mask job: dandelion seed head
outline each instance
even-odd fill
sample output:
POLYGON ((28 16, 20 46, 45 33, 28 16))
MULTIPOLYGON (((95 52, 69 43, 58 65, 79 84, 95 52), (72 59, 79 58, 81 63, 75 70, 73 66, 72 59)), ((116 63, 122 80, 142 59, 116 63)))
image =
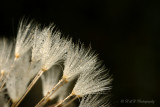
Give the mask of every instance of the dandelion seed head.
POLYGON ((64 60, 64 56, 68 49, 70 44, 70 40, 67 40, 63 38, 61 38, 61 33, 59 31, 55 31, 53 32, 50 26, 50 29, 44 29, 41 31, 36 31, 38 32, 35 39, 34 40, 32 52, 32 60, 38 60, 36 61, 40 60, 42 64, 42 70, 46 70, 50 69, 53 65, 58 64, 58 61, 64 60))
POLYGON ((72 45, 72 46, 69 50, 66 56, 66 59, 64 65, 64 69, 63 73, 64 71, 63 77, 67 79, 73 79, 82 72, 94 65, 97 57, 96 56, 90 49, 85 49, 83 45, 79 46, 80 45, 72 45))
POLYGON ((35 27, 33 23, 34 22, 30 22, 28 23, 24 21, 23 20, 20 24, 20 25, 17 36, 16 40, 15 53, 15 59, 17 59, 21 56, 23 55, 31 48, 33 40, 34 35, 35 27))
POLYGON ((75 94, 76 95, 84 96, 85 95, 89 94, 93 94, 102 92, 106 90, 110 90, 112 88, 109 86, 112 80, 111 77, 108 77, 108 73, 106 73, 106 69, 105 71, 104 67, 97 69, 97 67, 94 67, 92 68, 89 70, 89 69, 86 71, 80 74, 80 77, 79 77, 75 86, 73 89, 73 91, 75 94))
POLYGON ((16 40, 16 43, 9 43, 6 38, 0 39, 0 87, 4 81, 4 87, 0 89, 0 105, 8 107, 9 105, 6 101, 4 95, 8 95, 11 100, 13 104, 19 104, 31 89, 33 85, 39 78, 41 75, 42 85, 42 92, 43 96, 48 95, 47 93, 52 94, 51 89, 55 91, 53 95, 44 97, 45 98, 49 96, 49 100, 52 100, 56 98, 60 103, 64 99, 66 99, 75 94, 76 98, 83 97, 81 103, 79 107, 85 107, 89 106, 96 107, 103 107, 104 103, 104 99, 99 100, 99 96, 92 96, 87 94, 100 94, 111 89, 110 84, 112 79, 106 71, 107 71, 105 67, 101 65, 94 51, 89 47, 85 48, 84 44, 74 44, 71 38, 67 38, 63 37, 60 31, 54 31, 54 24, 47 27, 41 29, 39 25, 34 24, 33 21, 29 22, 25 21, 21 21, 16 40))

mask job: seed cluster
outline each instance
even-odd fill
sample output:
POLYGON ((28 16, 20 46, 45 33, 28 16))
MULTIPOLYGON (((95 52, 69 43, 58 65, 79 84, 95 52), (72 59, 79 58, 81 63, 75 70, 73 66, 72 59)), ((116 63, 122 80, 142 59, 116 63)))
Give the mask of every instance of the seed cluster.
POLYGON ((28 93, 40 78, 42 82, 42 92, 43 98, 34 106, 38 107, 48 105, 55 107, 61 106, 82 107, 90 107, 88 106, 96 107, 100 107, 109 106, 108 98, 106 93, 112 88, 110 86, 112 79, 109 75, 105 67, 98 58, 98 56, 90 47, 86 48, 82 43, 73 43, 72 38, 66 37, 68 38, 63 37, 59 31, 55 31, 53 24, 48 27, 41 29, 40 25, 36 24, 32 21, 28 23, 27 21, 21 21, 16 40, 15 42, 8 41, 7 39, 3 38, 0 39, 0 106, 3 107, 10 107, 8 106, 17 107, 21 103, 28 93), (75 100, 82 98, 82 100, 78 106, 75 102, 75 100), (5 97, 8 96, 8 98, 5 97))

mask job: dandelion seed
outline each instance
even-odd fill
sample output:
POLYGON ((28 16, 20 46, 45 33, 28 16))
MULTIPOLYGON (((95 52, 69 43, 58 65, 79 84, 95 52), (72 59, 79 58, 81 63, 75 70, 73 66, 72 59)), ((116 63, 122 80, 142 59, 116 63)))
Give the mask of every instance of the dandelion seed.
POLYGON ((59 63, 59 61, 64 60, 64 56, 70 46, 71 42, 70 40, 66 40, 65 38, 61 38, 61 33, 57 31, 53 32, 53 35, 52 33, 52 29, 54 29, 50 26, 49 28, 46 28, 41 31, 35 31, 37 32, 36 34, 36 38, 35 36, 33 45, 32 54, 32 61, 37 61, 41 60, 42 66, 42 70, 46 70, 50 69, 53 65, 55 65, 59 63))
POLYGON ((57 107, 63 103, 71 97, 74 96, 76 96, 76 98, 82 97, 88 94, 97 94, 111 89, 111 87, 109 86, 112 80, 110 76, 109 78, 107 73, 106 72, 106 71, 104 67, 99 68, 100 66, 100 64, 98 64, 94 67, 88 67, 91 69, 87 69, 81 73, 79 78, 78 78, 77 82, 74 87, 71 94, 68 96, 62 101, 55 106, 56 107, 57 107))
POLYGON ((21 56, 23 55, 31 48, 33 40, 34 36, 33 38, 34 34, 35 26, 34 27, 31 21, 28 25, 27 22, 23 22, 23 20, 20 24, 20 25, 17 36, 15 50, 15 59, 17 59, 21 56))
POLYGON ((94 67, 89 70, 88 70, 85 72, 81 73, 80 77, 79 77, 75 86, 72 92, 76 95, 83 96, 89 94, 93 94, 101 92, 108 90, 109 90, 112 88, 108 85, 110 85, 112 80, 111 77, 108 76, 108 72, 107 74, 105 67, 104 69, 104 66, 100 68, 99 67, 98 63, 97 66, 94 67))
POLYGON ((67 52, 70 46, 70 42, 71 44, 70 40, 65 40, 64 38, 60 38, 60 33, 56 32, 56 33, 52 35, 54 35, 51 42, 53 44, 49 45, 48 45, 47 41, 45 45, 44 43, 44 48, 45 46, 43 53, 41 61, 42 61, 42 69, 46 69, 47 70, 53 66, 54 65, 56 65, 60 63, 60 61, 66 60, 65 59, 65 55, 67 52), (51 46, 52 47, 47 47, 47 46, 51 46))
POLYGON ((68 52, 67 56, 65 57, 67 57, 64 64, 63 78, 66 78, 68 82, 71 78, 71 80, 82 72, 86 70, 84 69, 88 69, 90 67, 94 66, 95 63, 97 59, 97 55, 93 53, 89 47, 89 49, 85 49, 83 45, 83 43, 81 46, 77 45, 73 45, 72 49, 71 47, 70 50, 68 52))

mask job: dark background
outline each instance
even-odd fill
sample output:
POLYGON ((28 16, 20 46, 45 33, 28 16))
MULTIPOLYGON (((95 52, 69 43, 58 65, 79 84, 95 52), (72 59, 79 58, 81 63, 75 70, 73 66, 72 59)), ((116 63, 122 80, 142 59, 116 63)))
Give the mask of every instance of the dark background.
MULTIPOLYGON (((107 67, 110 68, 110 72, 113 76, 114 80, 113 82, 112 97, 111 101, 113 106, 118 107, 157 107, 159 102, 160 90, 160 73, 159 69, 160 53, 160 35, 159 31, 160 27, 160 14, 159 3, 151 0, 108 0, 58 0, 46 1, 48 0, 40 1, 41 0, 30 1, 18 0, 20 1, 10 0, 0 0, 0 35, 5 36, 11 39, 15 38, 17 33, 18 25, 20 21, 23 17, 35 20, 43 25, 47 25, 53 21, 61 31, 66 35, 70 35, 75 40, 79 39, 87 45, 92 44, 92 48, 99 54, 101 60, 102 59, 107 67), (135 100, 141 99, 142 100, 148 101, 154 100, 156 104, 133 103, 125 102, 135 100), (122 101, 126 101, 123 103, 122 101)), ((31 97, 28 103, 35 99, 31 97)))

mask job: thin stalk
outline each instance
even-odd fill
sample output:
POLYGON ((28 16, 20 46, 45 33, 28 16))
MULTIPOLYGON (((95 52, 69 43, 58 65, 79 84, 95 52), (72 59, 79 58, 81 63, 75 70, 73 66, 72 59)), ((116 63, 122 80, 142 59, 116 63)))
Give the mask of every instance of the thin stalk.
POLYGON ((68 99, 74 95, 72 92, 70 95, 69 95, 64 99, 54 106, 57 107, 59 106, 66 101, 68 99))
POLYGON ((22 101, 28 93, 38 80, 45 71, 42 70, 41 69, 32 81, 27 88, 25 93, 24 94, 20 99, 19 101, 13 104, 12 103, 12 107, 18 107, 18 106, 22 101))
POLYGON ((66 107, 78 98, 80 97, 78 96, 76 96, 66 104, 63 106, 66 107))
POLYGON ((61 80, 59 80, 59 82, 50 91, 48 91, 48 93, 41 99, 35 107, 37 107, 40 106, 42 103, 45 104, 47 103, 50 96, 53 95, 56 90, 59 89, 62 86, 64 85, 65 82, 65 79, 63 78, 61 80), (45 103, 42 102, 46 101, 45 103), (47 101, 46 101, 47 100, 47 101))

